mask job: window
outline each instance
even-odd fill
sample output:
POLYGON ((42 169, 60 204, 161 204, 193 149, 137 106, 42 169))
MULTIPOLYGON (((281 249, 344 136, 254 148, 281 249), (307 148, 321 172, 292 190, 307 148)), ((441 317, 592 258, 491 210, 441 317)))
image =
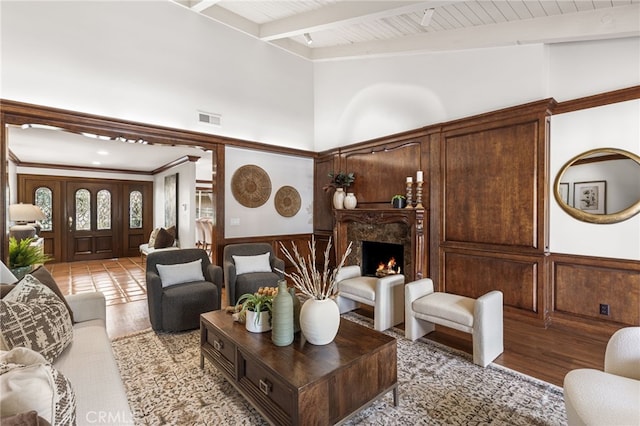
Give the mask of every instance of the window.
POLYGON ((104 189, 97 192, 97 230, 106 230, 111 229, 111 195, 110 191, 104 189))
POLYGON ((79 231, 84 230, 91 230, 91 207, 90 192, 86 189, 78 189, 75 194, 75 212, 76 216, 75 225, 75 230, 79 231))
POLYGON ((35 190, 35 205, 39 207, 43 212, 46 218, 40 221, 42 231, 53 231, 52 218, 52 192, 50 188, 44 187, 40 187, 35 190))
POLYGON ((132 229, 139 229, 143 227, 142 212, 143 201, 142 192, 135 190, 137 191, 131 191, 129 195, 129 227, 132 229))

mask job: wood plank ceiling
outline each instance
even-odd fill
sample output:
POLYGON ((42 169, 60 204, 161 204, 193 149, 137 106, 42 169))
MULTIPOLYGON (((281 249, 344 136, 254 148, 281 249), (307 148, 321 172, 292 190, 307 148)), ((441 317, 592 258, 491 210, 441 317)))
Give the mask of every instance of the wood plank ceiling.
POLYGON ((481 1, 371 1, 349 0, 305 0, 293 1, 271 0, 172 0, 184 7, 311 60, 327 60, 339 58, 431 51, 454 50, 533 43, 554 43, 587 40, 640 36, 640 0, 582 0, 560 1, 537 0, 481 1), (427 25, 422 25, 425 10, 434 9, 427 25), (313 40, 310 45, 304 34, 313 40))

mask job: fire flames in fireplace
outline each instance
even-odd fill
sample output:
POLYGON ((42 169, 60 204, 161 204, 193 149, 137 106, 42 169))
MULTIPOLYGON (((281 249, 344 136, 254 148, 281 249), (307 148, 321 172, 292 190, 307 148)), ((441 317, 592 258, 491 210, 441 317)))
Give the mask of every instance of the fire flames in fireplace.
POLYGON ((397 265, 394 257, 391 257, 387 263, 380 262, 376 271, 376 277, 383 277, 388 275, 399 274, 401 273, 401 266, 397 265))

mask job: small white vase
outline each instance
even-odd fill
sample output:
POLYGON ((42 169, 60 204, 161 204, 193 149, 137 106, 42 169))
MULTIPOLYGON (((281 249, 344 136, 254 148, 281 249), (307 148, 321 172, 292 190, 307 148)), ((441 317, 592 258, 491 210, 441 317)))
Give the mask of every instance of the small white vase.
POLYGON ((270 319, 270 313, 267 311, 262 311, 258 313, 253 311, 247 310, 246 313, 245 325, 247 330, 254 333, 260 333, 265 332, 271 330, 270 319))
POLYGON ((332 299, 325 299, 321 300, 313 299, 309 299, 301 306, 300 317, 300 328, 307 342, 316 345, 325 345, 333 341, 338 331, 340 322, 340 313, 336 302, 332 299))
POLYGON ((333 205, 335 209, 343 209, 344 207, 344 202, 345 196, 344 189, 342 188, 336 188, 336 190, 333 196, 333 205))
POLYGON ((349 192, 345 197, 344 202, 344 208, 347 209, 355 209, 357 205, 357 199, 354 193, 349 192))

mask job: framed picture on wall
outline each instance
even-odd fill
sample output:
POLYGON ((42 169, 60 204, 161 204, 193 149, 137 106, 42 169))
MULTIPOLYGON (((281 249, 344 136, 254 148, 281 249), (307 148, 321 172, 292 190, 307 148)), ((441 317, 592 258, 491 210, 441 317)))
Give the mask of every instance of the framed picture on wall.
POLYGON ((592 214, 606 214, 606 181, 593 181, 589 182, 578 182, 574 183, 574 208, 576 208, 592 214))
POLYGON ((561 197, 561 199, 566 203, 564 204, 570 205, 569 202, 569 183, 560 183, 559 186, 559 190, 561 197))
POLYGON ((168 228, 172 226, 176 226, 176 235, 178 231, 178 173, 165 176, 164 181, 164 227, 168 228))

